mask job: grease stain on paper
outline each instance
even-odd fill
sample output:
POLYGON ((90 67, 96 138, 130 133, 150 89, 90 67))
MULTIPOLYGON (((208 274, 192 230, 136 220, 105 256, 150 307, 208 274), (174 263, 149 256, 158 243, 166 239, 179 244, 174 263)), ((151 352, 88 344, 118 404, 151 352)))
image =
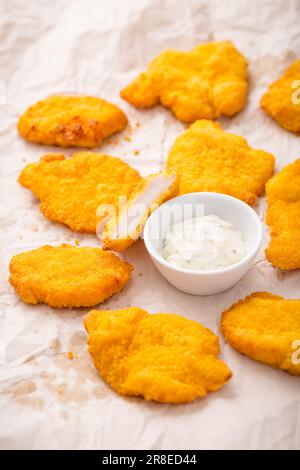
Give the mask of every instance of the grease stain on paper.
POLYGON ((37 387, 36 383, 32 380, 28 379, 21 379, 5 389, 4 389, 2 393, 7 395, 11 397, 15 403, 21 406, 23 405, 31 408, 36 410, 40 410, 44 408, 45 403, 42 397, 38 396, 30 396, 37 391, 37 387))

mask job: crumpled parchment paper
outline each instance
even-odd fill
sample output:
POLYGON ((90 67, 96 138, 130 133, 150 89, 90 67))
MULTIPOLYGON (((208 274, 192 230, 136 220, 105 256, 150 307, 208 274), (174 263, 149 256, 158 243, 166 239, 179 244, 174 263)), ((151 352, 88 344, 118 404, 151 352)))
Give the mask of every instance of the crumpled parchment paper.
MULTIPOLYGON (((188 49, 203 41, 231 39, 250 61, 250 93, 246 109, 233 118, 220 120, 225 129, 243 135, 253 146, 275 153, 277 170, 300 156, 300 138, 281 129, 259 109, 258 102, 268 83, 278 77, 288 64, 300 55, 299 0, 248 1, 186 0, 75 0, 71 2, 60 0, 44 1, 0 0, 0 73, 1 87, 0 122, 1 251, 0 370, 0 448, 8 449, 276 449, 300 447, 300 410, 299 379, 250 360, 233 351, 221 338, 222 356, 234 373, 234 377, 222 390, 192 404, 176 406, 147 403, 139 399, 121 398, 105 385, 97 374, 88 355, 82 320, 86 310, 54 310, 44 305, 30 306, 23 304, 8 285, 8 262, 13 254, 45 244, 73 243, 77 238, 81 245, 98 245, 97 237, 77 233, 46 220, 40 213, 35 198, 15 181, 26 163, 37 161, 42 154, 60 150, 26 143, 17 136, 16 119, 27 106, 50 94, 61 92, 95 94, 119 104, 129 116, 131 126, 101 147, 100 151, 124 158, 145 175, 160 169, 174 139, 185 127, 161 106, 147 111, 138 111, 119 98, 119 91, 159 52, 168 47, 188 49), (74 352, 74 360, 67 359, 67 351, 74 352)), ((136 305, 153 312, 175 312, 199 321, 217 333, 220 313, 238 299, 256 290, 266 290, 292 298, 299 297, 300 272, 281 273, 270 266, 261 252, 252 268, 239 284, 227 292, 211 297, 188 296, 170 286, 153 267, 141 240, 123 255, 136 266, 133 279, 124 291, 99 308, 116 308, 136 305)), ((265 203, 262 197, 256 209, 264 217, 265 203)))

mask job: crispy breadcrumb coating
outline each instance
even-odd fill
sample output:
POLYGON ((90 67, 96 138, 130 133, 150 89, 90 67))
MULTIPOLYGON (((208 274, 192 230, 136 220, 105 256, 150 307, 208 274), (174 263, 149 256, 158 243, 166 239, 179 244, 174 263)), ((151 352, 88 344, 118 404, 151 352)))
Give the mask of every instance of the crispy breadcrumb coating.
POLYGON ((262 97, 260 103, 263 110, 272 116, 275 121, 282 127, 289 131, 299 134, 300 132, 300 59, 289 66, 281 78, 271 84, 266 92, 262 97))
POLYGON ((300 338, 300 300, 285 300, 284 298, 265 292, 256 292, 235 304, 222 314, 221 323, 221 331, 225 338, 233 348, 252 359, 264 363, 273 367, 282 369, 294 375, 300 375, 300 361, 294 360, 294 356, 296 356, 296 343, 300 338))
POLYGON ((123 261, 113 253, 99 249, 101 248, 83 247, 79 248, 71 245, 64 244, 60 246, 52 246, 46 245, 34 250, 13 256, 10 262, 10 276, 9 281, 23 301, 28 304, 45 303, 52 307, 59 308, 90 307, 99 304, 121 290, 129 280, 133 267, 128 263, 123 261))
POLYGON ((253 149, 244 138, 224 131, 219 124, 206 120, 200 120, 191 125, 187 131, 183 132, 176 140, 168 156, 167 165, 168 171, 176 173, 179 179, 179 194, 203 191, 215 192, 227 194, 240 199, 249 204, 253 204, 258 196, 264 193, 265 184, 272 175, 274 170, 274 156, 264 151, 253 149))
POLYGON ((119 197, 130 198, 137 186, 142 180, 140 174, 121 159, 101 154, 86 152, 80 152, 67 159, 61 154, 46 155, 37 163, 27 165, 20 174, 19 181, 21 185, 31 190, 41 202, 40 209, 44 216, 53 221, 64 223, 75 231, 95 233, 98 222, 107 215, 96 210, 101 206, 112 204, 118 211, 119 197))
POLYGON ((38 102, 29 108, 19 119, 18 128, 20 134, 23 138, 32 142, 48 145, 53 145, 63 147, 79 147, 94 148, 99 146, 105 138, 124 129, 127 123, 127 118, 123 111, 116 106, 108 102, 96 97, 86 96, 78 96, 58 95, 49 97, 44 100, 38 102))
POLYGON ((150 108, 160 103, 167 108, 171 109, 177 118, 184 122, 193 122, 199 119, 214 119, 222 115, 232 116, 238 112, 244 107, 247 97, 247 82, 248 76, 246 59, 237 50, 229 40, 221 42, 213 42, 200 45, 187 52, 175 50, 166 50, 153 60, 146 71, 142 73, 125 88, 121 92, 121 96, 130 103, 139 108, 150 108))
POLYGON ((271 241, 266 251, 266 256, 273 266, 286 270, 291 270, 300 268, 300 158, 293 163, 288 165, 281 171, 268 181, 266 188, 267 199, 268 205, 266 217, 266 221, 270 228, 271 241))
POLYGON ((147 400, 152 400, 163 403, 182 403, 189 402, 199 397, 203 397, 209 392, 218 390, 229 380, 232 375, 226 364, 217 358, 220 351, 218 337, 209 330, 198 323, 174 314, 161 313, 152 315, 137 307, 132 307, 127 309, 112 311, 92 311, 85 317, 85 326, 89 334, 88 342, 89 350, 95 366, 105 381, 120 395, 140 396, 147 400))
POLYGON ((143 179, 138 186, 136 191, 124 209, 118 216, 109 220, 104 228, 103 235, 103 248, 116 251, 123 251, 138 239, 144 227, 146 221, 150 214, 160 205, 169 199, 176 196, 178 192, 178 181, 176 175, 168 175, 164 173, 151 175, 143 179))

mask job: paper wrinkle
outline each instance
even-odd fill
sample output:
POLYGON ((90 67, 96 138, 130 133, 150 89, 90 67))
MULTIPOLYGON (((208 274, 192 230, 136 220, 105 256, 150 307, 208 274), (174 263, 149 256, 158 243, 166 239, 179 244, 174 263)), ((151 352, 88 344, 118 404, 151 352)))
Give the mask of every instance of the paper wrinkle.
MULTIPOLYGON (((249 101, 245 109, 233 118, 219 119, 224 129, 244 136, 252 146, 272 152, 276 157, 276 171, 299 157, 299 138, 283 130, 259 109, 259 100, 267 85, 281 74, 287 65, 300 55, 299 0, 252 1, 144 0, 111 1, 81 0, 66 2, 61 0, 25 2, 0 0, 0 80, 6 81, 7 105, 0 105, 0 185, 1 189, 0 214, 1 283, 0 316, 0 448, 5 449, 221 449, 295 449, 300 447, 299 404, 299 379, 250 360, 236 352, 220 337, 222 357, 233 371, 233 379, 219 391, 191 404, 174 406, 149 403, 139 399, 118 397, 99 377, 88 354, 82 321, 87 309, 69 310, 54 310, 45 305, 27 306, 21 302, 7 282, 9 258, 16 253, 46 244, 75 243, 76 238, 80 245, 100 246, 96 236, 76 233, 61 225, 50 222, 41 215, 35 198, 17 183, 18 174, 26 164, 37 161, 44 153, 63 152, 70 156, 76 149, 65 150, 26 143, 18 136, 16 128, 17 118, 28 106, 48 95, 67 92, 96 95, 118 104, 128 115, 131 126, 105 142, 98 151, 123 158, 145 175, 159 171, 175 138, 186 126, 175 119, 169 111, 159 106, 150 110, 136 110, 118 96, 120 89, 145 68, 148 62, 166 48, 188 49, 204 41, 231 39, 249 61, 250 77, 249 101), (68 359, 68 351, 74 352, 74 359, 68 359)), ((123 291, 98 308, 118 309, 134 305, 152 312, 175 312, 200 322, 217 333, 220 313, 240 298, 254 291, 266 290, 291 298, 299 297, 300 272, 283 273, 272 268, 266 260, 262 248, 253 267, 237 285, 228 291, 212 297, 189 296, 178 291, 165 281, 152 264, 141 240, 123 254, 124 258, 135 265, 133 278, 123 291)), ((265 201, 262 197, 255 208, 263 220, 265 201)), ((266 226, 264 244, 269 239, 266 226)))

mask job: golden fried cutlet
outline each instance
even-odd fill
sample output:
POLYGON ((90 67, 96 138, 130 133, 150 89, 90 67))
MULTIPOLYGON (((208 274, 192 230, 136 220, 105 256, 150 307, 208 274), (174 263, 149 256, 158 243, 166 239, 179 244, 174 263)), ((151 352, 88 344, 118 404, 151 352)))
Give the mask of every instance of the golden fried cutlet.
POLYGON ((153 60, 146 71, 142 73, 125 88, 121 92, 121 96, 130 103, 139 108, 150 108, 160 103, 167 108, 171 109, 177 118, 184 122, 193 122, 199 119, 214 119, 222 115, 232 116, 238 112, 244 107, 247 97, 247 82, 248 76, 246 59, 240 54, 230 41, 214 42, 200 45, 187 52, 175 50, 166 50, 153 60))
POLYGON ((176 173, 179 179, 179 194, 203 191, 215 192, 227 194, 240 199, 249 204, 253 204, 258 196, 263 194, 267 180, 272 176, 274 169, 274 156, 264 151, 251 148, 242 137, 223 131, 219 124, 206 120, 200 120, 191 125, 188 130, 178 137, 170 151, 167 162, 168 172, 176 173))
POLYGON ((49 97, 42 101, 38 102, 29 108, 19 119, 18 128, 20 134, 23 138, 32 142, 48 145, 53 145, 63 147, 82 147, 91 148, 98 147, 105 138, 124 129, 127 123, 127 118, 123 111, 116 106, 108 102, 96 97, 86 96, 78 96, 58 95, 49 97))
POLYGON ((235 304, 222 314, 221 323, 221 331, 227 341, 234 349, 250 358, 274 367, 282 369, 294 375, 300 375, 300 300, 285 300, 284 298, 265 292, 256 292, 235 304))
POLYGON ((142 179, 139 173, 121 159, 101 154, 86 152, 80 152, 67 159, 61 154, 46 155, 37 163, 27 165, 20 174, 19 181, 22 186, 30 189, 41 202, 40 209, 44 216, 51 220, 65 224, 75 231, 95 233, 99 221, 104 218, 106 214, 99 211, 99 207, 110 205, 118 210, 120 196, 129 199, 142 179))
POLYGON ((272 116, 275 121, 282 127, 289 131, 299 134, 300 132, 300 59, 289 66, 281 78, 271 84, 266 92, 262 97, 260 103, 263 110, 272 116))
POLYGON ((9 281, 23 301, 28 304, 46 303, 52 307, 60 308, 87 307, 96 305, 104 301, 122 289, 130 279, 133 268, 129 263, 123 261, 113 253, 96 248, 88 247, 77 247, 64 244, 60 246, 52 246, 46 245, 34 250, 13 256, 10 262, 10 276, 9 281))
POLYGON ((218 337, 198 323, 184 318, 178 315, 162 313, 152 315, 137 307, 132 307, 127 309, 112 311, 92 311, 85 317, 85 326, 89 334, 88 342, 89 350, 95 366, 105 381, 120 395, 140 396, 147 400, 152 400, 163 403, 185 403, 204 396, 209 392, 217 390, 223 386, 231 377, 231 373, 226 364, 217 358, 220 351, 218 337))
POLYGON ((271 179, 267 182, 266 190, 268 206, 267 210, 266 221, 270 228, 271 241, 266 251, 266 256, 273 266, 286 270, 291 270, 300 268, 300 158, 293 163, 288 165, 271 179))
POLYGON ((140 235, 147 219, 152 212, 160 205, 167 200, 177 195, 178 191, 178 182, 176 175, 161 173, 155 175, 151 175, 143 179, 136 191, 124 209, 118 217, 114 217, 110 219, 104 228, 103 235, 103 248, 118 251, 123 251, 135 241, 140 235))

